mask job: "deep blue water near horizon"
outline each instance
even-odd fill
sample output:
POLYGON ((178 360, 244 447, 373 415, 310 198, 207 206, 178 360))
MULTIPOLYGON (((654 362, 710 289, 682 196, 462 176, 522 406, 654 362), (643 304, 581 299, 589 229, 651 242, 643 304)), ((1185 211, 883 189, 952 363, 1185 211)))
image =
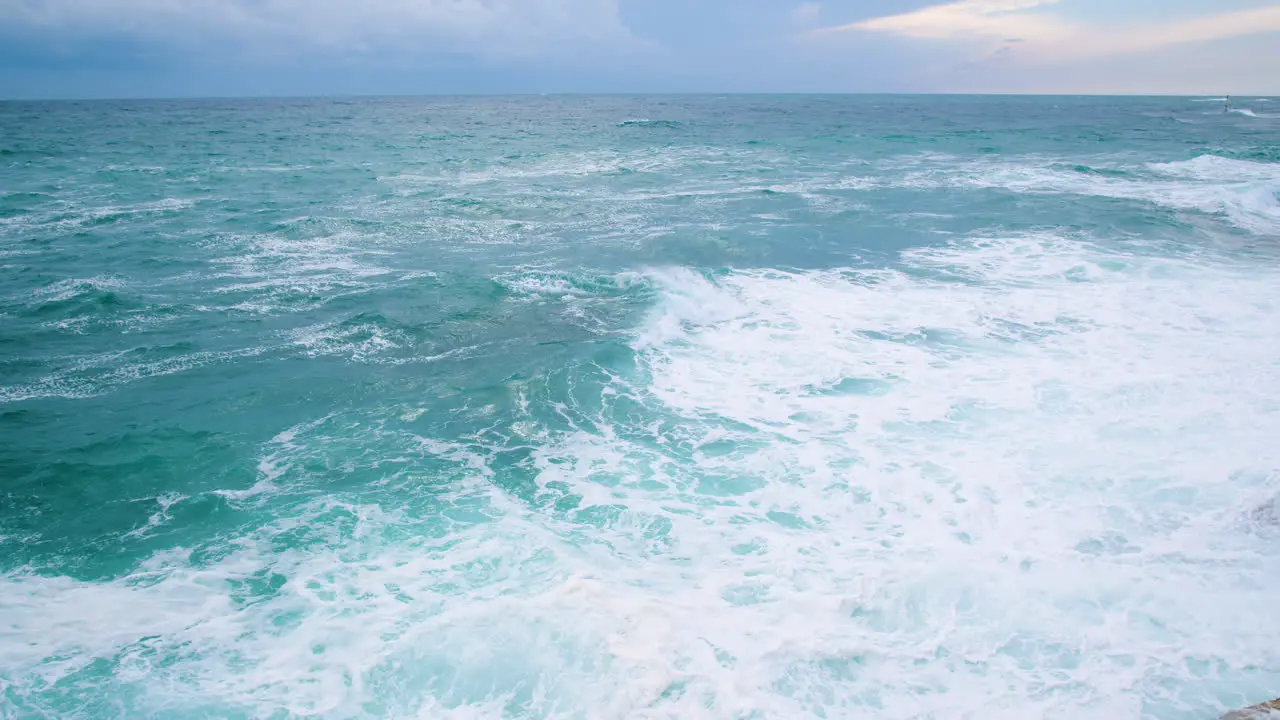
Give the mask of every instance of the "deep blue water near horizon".
POLYGON ((1280 695, 1280 103, 1261 98, 1157 98, 896 96, 518 97, 0 103, 0 716, 19 718, 1140 718, 1194 720, 1280 695))

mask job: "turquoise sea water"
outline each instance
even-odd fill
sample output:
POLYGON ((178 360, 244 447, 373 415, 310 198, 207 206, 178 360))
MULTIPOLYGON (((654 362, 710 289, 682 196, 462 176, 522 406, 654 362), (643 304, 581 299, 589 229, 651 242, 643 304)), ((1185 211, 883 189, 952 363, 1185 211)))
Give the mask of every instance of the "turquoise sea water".
POLYGON ((1211 98, 701 97, 0 103, 0 716, 19 718, 1119 718, 1199 719, 1280 694, 1280 102, 1243 98, 1231 114, 1211 98))

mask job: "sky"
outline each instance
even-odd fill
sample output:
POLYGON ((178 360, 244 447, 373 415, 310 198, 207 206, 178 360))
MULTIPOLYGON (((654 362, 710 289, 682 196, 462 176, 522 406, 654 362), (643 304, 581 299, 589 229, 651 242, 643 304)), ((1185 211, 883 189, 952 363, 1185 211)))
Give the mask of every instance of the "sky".
POLYGON ((900 92, 1122 94, 1280 94, 1280 0, 607 0, 0 0, 0 98, 47 98, 459 93, 661 92, 900 92))

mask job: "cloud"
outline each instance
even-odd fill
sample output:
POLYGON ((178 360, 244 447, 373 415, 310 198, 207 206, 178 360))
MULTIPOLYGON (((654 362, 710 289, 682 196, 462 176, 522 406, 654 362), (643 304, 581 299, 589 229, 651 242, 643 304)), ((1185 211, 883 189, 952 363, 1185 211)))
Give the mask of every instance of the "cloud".
POLYGON ((1113 52, 1126 51, 1144 51, 1184 44, 1229 39, 1280 31, 1280 5, 1225 13, 1186 21, 1155 25, 1107 38, 1115 42, 1123 43, 1123 47, 1107 48, 1101 43, 1097 49, 1113 52))
POLYGON ((1276 78, 1272 69, 1280 66, 1280 45, 1272 34, 1219 41, 1176 45, 1125 56, 1120 63, 1114 55, 1083 56, 1051 64, 1018 61, 1015 57, 992 57, 966 68, 954 66, 935 76, 933 87, 942 87, 951 92, 998 93, 1021 92, 1075 94, 1107 94, 1220 95, 1226 92, 1241 96, 1276 94, 1276 78))
POLYGON ((1050 63, 1118 55, 1146 53, 1177 45, 1221 40, 1280 31, 1280 5, 1216 14, 1185 21, 1163 23, 1155 22, 1126 27, 1093 26, 1069 20, 1048 10, 1060 0, 960 0, 932 6, 913 12, 875 18, 837 27, 823 28, 815 32, 823 34, 858 32, 880 33, 921 40, 972 40, 986 46, 986 52, 979 59, 1005 60, 1013 56, 1022 61, 1050 63))
POLYGON ((942 39, 958 37, 972 37, 1051 36, 1063 30, 1061 22, 1042 13, 1029 13, 1025 11, 1056 3, 1058 0, 961 0, 957 2, 931 6, 909 13, 875 18, 824 30, 826 32, 867 31, 888 33, 918 39, 942 39))
POLYGON ((351 51, 394 48, 459 52, 480 56, 511 57, 553 54, 580 55, 593 48, 611 51, 638 44, 619 20, 618 0, 0 0, 0 27, 50 34, 139 37, 183 43, 207 39, 239 41, 260 46, 351 51))
POLYGON ((819 25, 822 8, 822 4, 815 2, 804 2, 795 7, 791 14, 791 21, 794 26, 805 28, 811 28, 819 25))

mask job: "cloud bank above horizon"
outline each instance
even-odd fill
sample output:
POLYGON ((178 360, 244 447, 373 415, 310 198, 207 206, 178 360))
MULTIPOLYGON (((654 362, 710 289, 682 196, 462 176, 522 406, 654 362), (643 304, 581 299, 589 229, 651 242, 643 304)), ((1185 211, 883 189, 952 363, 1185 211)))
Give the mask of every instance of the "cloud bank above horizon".
POLYGON ((487 58, 525 59, 608 48, 614 52, 635 42, 620 21, 617 0, 0 0, 0 20, 36 33, 65 38, 113 36, 178 45, 216 43, 261 51, 288 49, 297 52, 367 52, 374 49, 403 49, 426 45, 487 58))
POLYGON ((1198 93, 1280 94, 1280 2, 1253 0, 959 0, 944 2, 925 0, 639 0, 0 0, 0 97, 437 92, 659 92, 664 91, 1198 93))

